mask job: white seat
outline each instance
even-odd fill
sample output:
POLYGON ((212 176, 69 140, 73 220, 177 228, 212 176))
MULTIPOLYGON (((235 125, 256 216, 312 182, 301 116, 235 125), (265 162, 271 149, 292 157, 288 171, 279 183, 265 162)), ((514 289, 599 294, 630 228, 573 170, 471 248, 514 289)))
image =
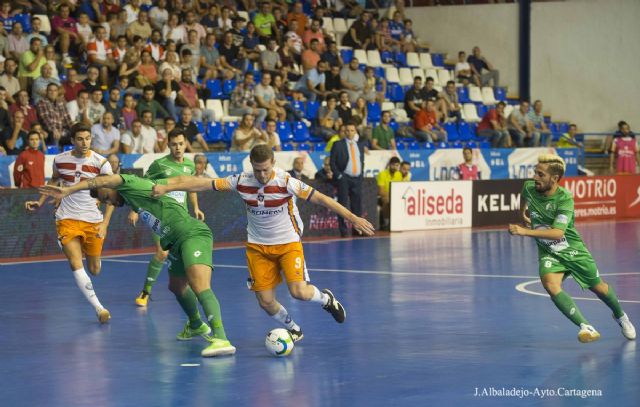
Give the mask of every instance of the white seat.
POLYGON ((366 65, 368 64, 367 53, 365 50, 357 49, 355 50, 354 51, 354 58, 358 60, 359 63, 362 64, 366 65))
POLYGON ((519 104, 518 106, 515 106, 507 104, 505 107, 504 112, 504 114, 503 114, 505 118, 508 118, 514 110, 519 108, 519 104))
POLYGON ((238 18, 239 17, 240 17, 244 18, 247 22, 251 21, 251 20, 247 11, 244 11, 240 10, 242 11, 237 11, 238 18))
POLYGON ((421 53, 419 54, 420 66, 424 69, 433 68, 433 65, 431 55, 428 53, 421 53))
POLYGON ((392 117, 396 122, 401 123, 407 123, 411 121, 411 120, 408 116, 406 111, 402 108, 397 108, 392 110, 391 115, 392 113, 392 117))
POLYGON ((389 67, 385 69, 385 76, 388 83, 400 83, 400 79, 399 75, 398 68, 394 67, 389 67))
POLYGON ((350 28, 356 20, 355 18, 347 18, 346 20, 346 24, 348 28, 350 28))
POLYGON ((407 58, 407 65, 412 68, 420 67, 421 66, 419 58, 417 53, 413 52, 409 52, 406 54, 407 58))
POLYGON ((465 120, 469 122, 478 122, 482 119, 478 116, 477 111, 475 104, 471 103, 467 103, 463 104, 463 109, 465 120))
POLYGON ((52 27, 51 29, 51 25, 48 15, 37 14, 32 17, 38 17, 41 23, 41 28, 39 29, 47 35, 51 34, 52 27))
POLYGON ((426 69, 425 72, 425 77, 423 78, 426 82, 426 78, 429 77, 433 78, 435 83, 439 83, 439 79, 438 72, 436 69, 430 68, 432 69, 426 69))
POLYGON ((222 119, 223 122, 238 122, 241 120, 241 116, 230 116, 229 113, 229 100, 223 100, 222 103, 222 107, 224 115, 222 119))
POLYGON ((441 69, 443 70, 438 70, 438 75, 440 84, 443 86, 445 86, 448 81, 451 80, 451 76, 449 71, 445 69, 441 69))
POLYGON ((323 17, 323 24, 322 28, 327 32, 329 33, 333 33, 335 31, 332 18, 328 17, 323 17))
POLYGON ((381 67, 382 63, 379 51, 377 50, 368 50, 367 53, 367 59, 368 63, 367 65, 371 67, 381 67))
POLYGON ((483 87, 481 91, 482 93, 483 103, 486 105, 494 105, 498 103, 498 102, 495 98, 493 88, 491 87, 483 87))
POLYGON ((411 71, 414 78, 417 76, 420 76, 424 81, 425 75, 424 71, 420 68, 413 68, 411 71))
POLYGON ((469 97, 472 102, 475 102, 482 103, 482 96, 480 88, 475 86, 470 86, 469 89, 469 97))
POLYGON ((207 110, 212 110, 214 113, 214 120, 217 121, 222 121, 224 116, 225 116, 223 108, 222 101, 219 99, 208 99, 205 106, 207 110))
POLYGON ((413 76, 412 76, 410 68, 400 68, 399 71, 399 76, 400 82, 399 80, 400 85, 404 86, 413 84, 413 76))
POLYGON ((343 34, 347 32, 348 31, 348 27, 347 26, 344 18, 334 18, 333 21, 333 28, 336 33, 343 34))
POLYGON ((381 110, 384 111, 390 111, 395 109, 395 106, 393 102, 388 102, 386 101, 382 103, 381 110))

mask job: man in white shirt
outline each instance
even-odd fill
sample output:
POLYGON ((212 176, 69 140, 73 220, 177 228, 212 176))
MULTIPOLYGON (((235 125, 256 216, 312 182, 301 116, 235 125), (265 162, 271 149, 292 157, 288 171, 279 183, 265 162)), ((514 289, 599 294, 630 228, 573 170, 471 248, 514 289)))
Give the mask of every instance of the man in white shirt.
POLYGON ((142 134, 142 124, 140 120, 137 119, 132 122, 132 128, 130 132, 123 133, 120 140, 122 148, 122 152, 126 154, 139 154, 154 153, 157 149, 157 138, 152 135, 148 132, 142 134))
POLYGON ((455 66, 455 75, 458 80, 466 86, 468 86, 472 81, 476 86, 480 86, 479 78, 473 75, 470 65, 466 59, 466 53, 463 51, 459 51, 458 56, 458 61, 455 66))
POLYGON ((94 124, 91 128, 92 140, 91 147, 93 151, 104 156, 118 153, 120 146, 120 133, 118 129, 113 126, 114 120, 113 112, 105 112, 100 123, 94 124))
POLYGON ((157 131, 153 125, 153 116, 152 112, 148 110, 144 110, 141 114, 141 118, 142 126, 141 132, 144 138, 149 140, 152 138, 156 140, 158 144, 154 152, 160 152, 161 146, 160 148, 160 143, 161 139, 158 135, 157 131))

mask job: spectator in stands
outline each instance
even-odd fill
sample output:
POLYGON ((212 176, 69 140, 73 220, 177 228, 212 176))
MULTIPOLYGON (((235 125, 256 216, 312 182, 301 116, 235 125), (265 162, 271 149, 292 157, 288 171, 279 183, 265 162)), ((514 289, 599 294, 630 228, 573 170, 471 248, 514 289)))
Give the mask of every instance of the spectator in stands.
POLYGON ((117 13, 117 18, 109 20, 110 32, 110 38, 119 42, 121 37, 126 39, 126 34, 128 26, 127 19, 127 14, 125 10, 122 10, 117 13))
POLYGON ((442 141, 447 142, 447 134, 438 121, 438 114, 436 111, 435 104, 432 100, 428 100, 423 102, 422 109, 415 114, 414 119, 414 135, 419 141, 436 142, 442 141))
POLYGON ((143 49, 151 53, 153 60, 158 63, 162 62, 165 58, 165 49, 161 42, 162 42, 162 36, 160 30, 154 29, 151 34, 150 40, 143 49))
POLYGON ((466 59, 466 53, 463 51, 459 51, 458 56, 458 61, 455 66, 455 75, 459 82, 466 86, 470 85, 473 82, 477 86, 481 86, 479 78, 473 74, 473 72, 469 63, 466 59))
POLYGON ((637 167, 640 160, 640 150, 638 150, 636 138, 635 134, 631 131, 628 123, 624 121, 619 121, 618 126, 619 130, 614 137, 609 156, 610 156, 610 169, 611 173, 624 174, 637 174, 637 167), (616 172, 614 172, 614 160, 616 163, 616 172))
POLYGON ((87 76, 82 82, 84 87, 90 94, 96 89, 100 89, 101 87, 100 83, 98 82, 99 78, 99 69, 95 66, 90 66, 87 70, 87 76))
POLYGON ((308 183, 309 179, 306 175, 303 174, 304 164, 304 158, 302 157, 296 157, 293 162, 293 168, 287 172, 294 178, 308 183))
POLYGON ((404 108, 409 118, 413 118, 418 111, 420 111, 423 102, 427 100, 427 96, 426 91, 423 87, 422 82, 422 77, 418 76, 414 76, 414 84, 409 88, 405 94, 404 104, 404 108))
POLYGON ((245 113, 242 118, 240 124, 233 133, 230 151, 250 151, 253 146, 261 144, 267 144, 269 141, 265 133, 254 126, 254 116, 249 113, 245 113))
POLYGON ((459 122, 462 121, 462 107, 459 100, 454 81, 448 81, 445 88, 438 97, 442 100, 442 104, 444 111, 444 116, 446 121, 455 121, 459 122))
POLYGON ((89 126, 93 125, 89 117, 90 101, 91 103, 90 95, 88 91, 83 88, 78 94, 77 98, 73 101, 67 103, 66 107, 71 120, 73 123, 80 122, 84 123, 89 126))
POLYGON ((577 134, 577 124, 569 124, 569 128, 567 133, 562 134, 556 145, 559 148, 573 148, 577 147, 582 149, 584 147, 583 143, 579 142, 576 138, 577 134))
POLYGON ((340 65, 332 65, 329 71, 325 73, 325 90, 330 93, 339 93, 342 89, 340 73, 340 65))
POLYGON ((325 50, 326 47, 323 33, 321 29, 322 24, 322 20, 315 18, 311 22, 310 27, 302 34, 303 44, 307 47, 311 47, 311 41, 314 39, 318 40, 317 51, 322 54, 325 50))
POLYGON ((375 48, 381 52, 385 51, 400 52, 404 49, 404 45, 402 41, 394 38, 391 34, 391 31, 389 25, 389 21, 386 17, 381 19, 379 25, 375 18, 371 20, 371 25, 370 27, 374 36, 374 42, 375 48))
POLYGON ((513 143, 516 147, 535 147, 539 145, 539 134, 534 132, 533 124, 529 118, 528 114, 529 108, 529 102, 521 99, 519 108, 512 111, 508 118, 507 127, 513 143))
POLYGON ((339 95, 339 102, 336 108, 337 111, 342 123, 348 123, 352 121, 353 115, 353 110, 351 105, 349 101, 349 96, 346 91, 342 91, 339 95))
MULTIPOLYGON (((13 125, 7 122, 3 124, 2 128, 0 128, 0 145, 4 148, 6 155, 18 155, 22 150, 28 146, 28 133, 22 129, 23 126, 24 116, 21 111, 16 111, 13 118, 13 125)), ((0 109, 6 113, 4 109, 0 109)), ((7 116, 6 120, 8 120, 7 116)))
POLYGON ((344 66, 341 70, 340 77, 341 75, 341 86, 348 93, 350 102, 354 102, 362 95, 366 81, 366 78, 363 72, 359 70, 359 62, 357 58, 353 58, 348 65, 344 66))
POLYGON ((202 154, 196 154, 194 157, 195 170, 195 174, 193 174, 197 177, 210 178, 210 177, 206 172, 209 163, 207 158, 206 155, 202 154))
MULTIPOLYGON (((166 153, 169 151, 168 144, 168 135, 172 130, 176 128, 176 120, 172 117, 168 117, 164 119, 164 126, 157 130, 157 136, 159 149, 161 153, 166 153)), ((190 143, 188 143, 188 148, 190 148, 190 143)))
POLYGON ((302 64, 305 71, 315 68, 320 60, 320 55, 318 47, 319 41, 315 38, 311 40, 309 49, 305 49, 302 53, 301 58, 302 64))
POLYGON ((136 111, 139 117, 142 117, 142 111, 150 111, 152 115, 152 121, 159 119, 163 119, 171 115, 169 113, 155 98, 155 91, 153 86, 148 85, 143 88, 143 96, 138 102, 136 107, 136 111))
POLYGON ((495 108, 489 110, 482 119, 477 128, 477 133, 478 137, 489 139, 493 148, 509 147, 511 144, 509 133, 507 129, 506 122, 504 115, 505 103, 500 101, 495 108))
POLYGON ((137 74, 135 82, 136 86, 140 88, 151 85, 152 87, 157 82, 159 78, 158 74, 157 67, 149 51, 142 51, 140 62, 137 67, 137 74))
POLYGON ((11 32, 13 24, 14 24, 15 20, 13 17, 12 8, 12 1, 6 0, 2 2, 0 10, 0 34, 5 36, 11 32))
POLYGON ((268 72, 264 72, 261 79, 261 83, 255 87, 255 97, 257 104, 260 108, 266 109, 268 113, 268 117, 281 121, 285 121, 287 117, 286 111, 284 107, 285 103, 284 101, 276 99, 275 91, 271 85, 271 74, 268 72))
POLYGON ((362 49, 366 50, 370 48, 371 43, 373 39, 373 33, 368 25, 371 18, 371 14, 365 11, 360 16, 351 26, 343 39, 343 45, 351 47, 355 49, 362 49))
POLYGON ((368 66, 365 70, 365 77, 366 79, 363 91, 363 98, 368 102, 372 102, 383 103, 385 99, 386 89, 386 80, 382 77, 376 77, 374 69, 368 66), (380 87, 380 91, 378 91, 378 87, 380 87))
POLYGON ((481 51, 479 47, 475 46, 472 51, 473 53, 468 57, 467 62, 469 63, 474 76, 475 76, 482 86, 487 86, 491 80, 496 88, 499 86, 499 70, 495 69, 491 63, 483 56, 481 55, 481 51))
POLYGON ((328 141, 331 137, 335 135, 342 124, 342 121, 337 110, 337 99, 335 95, 328 95, 326 106, 321 106, 318 111, 317 124, 314 130, 314 134, 328 141))
POLYGON ((270 38, 267 43, 267 46, 265 50, 261 52, 260 57, 260 64, 262 72, 269 72, 274 73, 282 67, 282 63, 279 55, 277 51, 277 40, 274 38, 270 38))
MULTIPOLYGON (((195 12, 191 10, 186 13, 185 18, 185 22, 183 22, 184 32, 188 34, 191 30, 196 32, 196 43, 200 44, 204 39, 206 35, 206 29, 199 23, 195 12)), ((187 42, 188 38, 184 37, 181 42, 187 42)))
POLYGON ((178 56, 176 52, 170 51, 166 51, 166 57, 165 61, 161 64, 158 71, 162 74, 165 70, 169 69, 172 74, 172 79, 176 81, 180 79, 182 74, 182 71, 178 62, 178 56))
POLYGON ((82 40, 77 30, 76 21, 73 17, 70 16, 70 6, 66 3, 62 3, 58 9, 59 14, 54 16, 51 21, 52 30, 51 35, 52 42, 56 42, 57 39, 63 57, 62 64, 70 64, 73 62, 69 55, 69 51, 72 44, 78 47, 82 45, 82 40))
POLYGON ((121 110, 121 116, 123 123, 121 130, 125 129, 130 130, 134 120, 138 119, 136 108, 136 103, 134 98, 132 94, 126 93, 124 97, 124 105, 121 110))
POLYGON ((297 56, 295 52, 293 47, 294 41, 292 38, 287 38, 282 46, 278 51, 282 64, 282 68, 281 72, 284 78, 287 78, 289 81, 294 82, 299 81, 299 80, 303 73, 296 61, 297 56))
POLYGON ((333 174, 331 169, 330 160, 331 160, 330 156, 326 156, 323 160, 323 166, 320 170, 316 172, 314 179, 319 182, 333 182, 333 174))
POLYGON ((125 57, 127 52, 127 41, 126 36, 122 35, 117 37, 116 43, 116 47, 113 49, 112 54, 114 60, 118 67, 125 61, 125 57))
POLYGON ((44 49, 46 64, 50 66, 52 70, 52 77, 56 78, 56 79, 60 80, 59 72, 63 72, 64 67, 59 63, 57 55, 55 51, 55 47, 52 45, 47 45, 44 49))
POLYGON ((176 99, 179 105, 190 108, 192 112, 193 116, 196 121, 201 122, 204 120, 208 122, 212 121, 214 114, 212 110, 200 108, 200 105, 198 96, 198 92, 200 85, 196 83, 192 80, 191 71, 190 69, 182 69, 182 80, 178 83, 180 88, 176 99))
POLYGON ((152 28, 148 20, 148 12, 141 10, 138 14, 137 20, 129 24, 126 34, 128 40, 132 43, 135 36, 139 36, 145 43, 151 36, 152 28))
POLYGON ((379 172, 377 176, 378 196, 378 202, 380 206, 381 230, 389 230, 390 212, 390 186, 391 182, 397 182, 402 181, 402 174, 399 172, 401 163, 399 158, 394 156, 390 158, 387 168, 379 172))
POLYGON ((93 33, 89 18, 86 13, 78 13, 78 19, 76 23, 76 28, 80 41, 78 45, 77 50, 81 52, 86 52, 86 47, 93 33))
POLYGON ((106 110, 103 104, 103 93, 101 89, 95 89, 90 96, 90 100, 88 112, 88 117, 91 122, 91 125, 100 121, 102 117, 106 110))
POLYGON ((338 67, 338 74, 340 69, 344 63, 337 46, 336 42, 332 41, 327 41, 327 48, 321 55, 321 60, 327 61, 331 67, 336 66, 338 67))
MULTIPOLYGON (((391 38, 397 41, 404 43, 404 32, 405 28, 403 22, 403 17, 401 13, 396 10, 393 14, 392 19, 388 23, 389 32, 391 36, 391 38)), ((406 53, 411 51, 405 50, 406 53)))
POLYGON ((299 36, 303 35, 306 29, 309 24, 309 18, 304 14, 302 2, 298 1, 293 4, 291 10, 287 16, 287 21, 291 22, 292 21, 297 21, 297 28, 296 32, 299 36))
POLYGON ((157 138, 150 134, 142 132, 142 124, 140 120, 136 119, 132 124, 131 130, 123 133, 122 134, 120 142, 122 148, 122 152, 126 154, 145 154, 157 152, 159 149, 157 145, 157 138))
POLYGON ((261 43, 266 44, 267 40, 274 34, 277 29, 276 22, 275 18, 271 11, 271 3, 268 1, 263 1, 260 5, 260 11, 256 13, 253 19, 253 22, 261 39, 261 43))
POLYGON ((289 42, 291 50, 298 58, 300 56, 303 50, 303 42, 301 37, 297 33, 298 24, 297 20, 287 22, 289 23, 289 30, 285 35, 285 41, 289 42))
POLYGON ((119 157, 116 153, 112 153, 107 156, 107 160, 111 166, 113 174, 120 174, 121 172, 121 165, 119 157))
POLYGON ((127 24, 130 24, 134 22, 138 17, 138 13, 140 12, 141 8, 140 6, 141 0, 130 0, 128 4, 123 7, 123 10, 126 11, 127 15, 127 24))
POLYGON ((47 90, 47 86, 52 83, 60 86, 60 81, 52 76, 52 69, 48 64, 44 64, 41 68, 41 75, 34 80, 32 90, 32 98, 36 104, 37 104, 40 99, 46 97, 47 90))
POLYGON ((466 146, 463 150, 463 156, 464 162, 458 165, 458 179, 463 180, 479 180, 480 176, 477 165, 473 163, 473 150, 466 146))
POLYGON ((208 80, 216 79, 219 75, 220 72, 225 79, 229 79, 234 76, 223 70, 220 64, 220 54, 216 46, 216 41, 215 34, 211 33, 208 33, 205 38, 205 44, 200 47, 200 61, 199 65, 201 74, 203 74, 203 78, 202 82, 204 83, 208 80))
POLYGON ((6 89, 7 93, 7 102, 11 104, 15 103, 14 96, 21 89, 19 79, 15 76, 17 69, 17 59, 11 58, 7 58, 4 62, 4 71, 2 75, 0 75, 0 85, 6 89))
POLYGON ((551 133, 544 119, 544 116, 542 112, 542 108, 543 106, 541 100, 536 100, 533 105, 532 109, 529 110, 528 115, 529 118, 532 123, 536 136, 539 141, 538 145, 542 145, 546 146, 550 145, 551 141, 551 133))
POLYGON ((316 68, 312 68, 305 72, 305 73, 295 84, 294 89, 302 93, 307 100, 314 101, 319 98, 325 98, 329 92, 326 90, 325 85, 326 78, 325 73, 328 69, 328 65, 326 61, 319 61, 316 68))
POLYGON ((91 142, 91 149, 100 155, 107 156, 111 154, 117 154, 120 150, 120 139, 121 137, 120 132, 117 128, 113 126, 115 118, 112 113, 108 111, 104 113, 100 122, 92 125, 91 130, 92 139, 91 142))
POLYGON ((233 34, 229 31, 224 34, 223 43, 219 47, 220 59, 220 63, 223 69, 233 72, 234 75, 240 75, 246 67, 245 62, 240 56, 240 48, 233 44, 233 34))
POLYGON ((265 130, 268 140, 267 144, 275 151, 282 151, 280 137, 277 132, 276 120, 272 119, 266 119, 266 128, 265 130))
POLYGON ((167 0, 158 0, 154 6, 150 9, 149 14, 149 21, 153 28, 157 30, 162 30, 162 29, 168 21, 169 15, 167 8, 167 0))
POLYGON ((28 135, 28 143, 25 149, 18 156, 14 164, 13 176, 16 188, 36 188, 45 184, 45 174, 44 170, 45 156, 40 147, 44 143, 38 132, 32 131, 28 135))
POLYGON ((186 43, 182 45, 180 51, 183 56, 182 66, 185 67, 188 65, 193 68, 192 77, 196 78, 200 71, 201 45, 198 39, 197 34, 195 30, 189 30, 187 37, 188 39, 186 43), (188 49, 190 56, 185 60, 187 54, 186 52, 188 49))
POLYGON ((204 139, 203 135, 202 135, 197 126, 193 121, 193 114, 191 108, 185 107, 181 112, 181 117, 180 121, 176 124, 176 128, 180 129, 184 134, 188 142, 187 151, 192 152, 192 147, 195 142, 198 142, 204 151, 209 151, 208 145, 204 139))
POLYGON ((29 43, 26 34, 24 33, 22 24, 19 22, 15 22, 12 29, 11 33, 7 37, 7 51, 9 56, 13 58, 17 59, 25 52, 29 49, 29 43))
POLYGON ((275 93, 275 97, 279 105, 283 106, 286 112, 286 120, 291 122, 296 121, 300 121, 304 120, 305 113, 302 110, 295 108, 287 98, 286 93, 288 88, 283 81, 281 74, 274 74, 273 77, 273 88, 275 93))
POLYGON ((44 50, 41 46, 41 42, 39 38, 33 37, 30 42, 30 46, 28 51, 21 55, 19 61, 18 78, 20 82, 21 88, 26 90, 31 88, 34 80, 40 76, 41 72, 41 67, 46 64, 46 59, 44 54, 44 50))
POLYGON ((71 68, 67 72, 67 80, 62 83, 62 87, 64 92, 64 99, 68 102, 75 100, 79 91, 85 88, 84 86, 78 79, 77 69, 71 68))
POLYGON ((252 120, 254 116, 258 124, 260 124, 265 120, 267 113, 266 109, 258 107, 255 99, 255 85, 253 73, 247 72, 244 78, 244 81, 238 84, 231 95, 231 102, 229 108, 229 114, 236 116, 242 116, 247 114, 251 114, 252 120))
POLYGON ((29 97, 28 93, 24 90, 20 90, 16 96, 16 102, 9 106, 9 113, 10 117, 14 117, 16 111, 21 111, 24 117, 23 126, 23 130, 28 131, 31 129, 32 124, 37 122, 37 115, 36 108, 29 103, 29 97))
MULTIPOLYGON (((334 183, 338 190, 338 202, 346 208, 349 208, 355 215, 360 216, 361 212, 362 179, 364 172, 364 156, 365 142, 362 138, 356 142, 357 131, 355 123, 347 123, 346 128, 346 138, 335 142, 331 149, 330 163, 332 171, 334 175, 334 183)), ((345 221, 342 217, 338 217, 340 233, 342 237, 347 237, 348 233, 347 227, 345 221)))
POLYGON ((42 23, 41 19, 34 15, 31 19, 31 33, 26 37, 29 44, 31 39, 35 37, 40 38, 42 46, 48 46, 48 40, 46 34, 42 30, 41 32, 42 23))
POLYGON ((115 121, 114 124, 115 127, 120 127, 125 128, 124 121, 121 122, 122 110, 120 103, 120 94, 121 92, 119 88, 114 87, 110 90, 109 94, 109 98, 105 106, 105 112, 109 112, 112 114, 115 121))
POLYGON ((352 120, 356 123, 357 127, 357 131, 360 136, 368 140, 371 138, 372 128, 368 123, 368 108, 366 100, 362 97, 359 97, 356 101, 352 109, 352 120))
MULTIPOLYGON (((253 62, 258 60, 260 51, 257 46, 260 45, 260 39, 253 24, 254 23, 249 22, 245 31, 242 45, 241 50, 249 60, 253 62)), ((269 39, 276 37, 274 36, 262 41, 265 41, 266 44, 269 39)))
POLYGON ((407 161, 403 161, 401 164, 400 168, 400 172, 402 176, 402 180, 403 182, 407 182, 411 181, 411 179, 412 175, 410 171, 411 169, 411 163, 407 161))
POLYGON ((50 138, 47 143, 54 144, 60 143, 63 145, 67 143, 66 137, 71 127, 72 122, 64 102, 58 98, 59 87, 56 83, 52 83, 47 86, 47 92, 46 97, 41 99, 36 105, 38 116, 44 128, 48 133, 50 138))
POLYGON ((371 150, 395 150, 397 149, 394 135, 394 131, 389 125, 391 121, 391 113, 388 111, 384 111, 381 116, 381 120, 380 124, 373 129, 371 144, 371 150))
POLYGON ((106 38, 106 32, 104 26, 96 26, 94 30, 95 36, 92 40, 88 42, 87 46, 88 62, 99 69, 101 82, 103 86, 107 86, 109 81, 109 71, 116 71, 116 64, 112 54, 111 44, 106 38))

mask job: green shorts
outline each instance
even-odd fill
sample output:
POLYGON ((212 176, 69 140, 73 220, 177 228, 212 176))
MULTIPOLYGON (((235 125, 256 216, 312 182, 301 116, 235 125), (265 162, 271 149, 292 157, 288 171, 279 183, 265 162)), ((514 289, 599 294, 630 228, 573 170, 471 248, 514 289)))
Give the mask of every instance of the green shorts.
POLYGON ((193 265, 198 264, 203 264, 212 267, 212 261, 213 239, 212 235, 209 229, 204 230, 198 228, 189 232, 189 235, 175 243, 169 251, 168 258, 169 266, 168 270, 170 275, 177 277, 186 277, 186 270, 193 265))
POLYGON ((549 273, 564 273, 564 279, 571 275, 575 281, 579 284, 582 289, 590 288, 601 282, 597 265, 591 256, 583 256, 578 259, 574 259, 570 262, 563 261, 552 255, 548 254, 543 254, 539 259, 539 273, 540 277, 549 273))

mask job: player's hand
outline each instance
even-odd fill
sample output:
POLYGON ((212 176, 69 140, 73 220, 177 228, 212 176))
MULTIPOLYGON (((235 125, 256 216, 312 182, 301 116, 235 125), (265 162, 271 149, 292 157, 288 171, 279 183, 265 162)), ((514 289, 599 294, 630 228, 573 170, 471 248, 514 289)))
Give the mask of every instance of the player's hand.
POLYGON ((155 198, 159 197, 163 195, 167 192, 167 186, 165 185, 161 185, 157 184, 153 186, 152 193, 152 197, 156 197, 155 198))
POLYGON ((39 194, 50 196, 56 199, 61 199, 69 195, 69 192, 67 188, 60 187, 51 185, 46 185, 38 188, 39 194))
POLYGON ((128 216, 128 221, 131 226, 135 227, 137 223, 139 216, 137 212, 131 211, 128 216))
POLYGON ((39 209, 41 206, 39 202, 40 201, 26 201, 25 204, 25 209, 30 212, 33 212, 39 209))
POLYGON ((523 222, 527 227, 531 228, 531 221, 530 217, 523 213, 523 222))
POLYGON ((97 232, 97 236, 98 238, 105 239, 106 238, 108 225, 104 222, 100 222, 96 227, 97 232))
POLYGON ((509 232, 511 235, 520 236, 525 236, 527 231, 527 229, 519 225, 513 224, 509 224, 509 232))
POLYGON ((360 217, 356 217, 352 223, 353 227, 358 231, 365 235, 372 236, 375 232, 375 230, 373 226, 369 221, 365 219, 360 217))
POLYGON ((205 219, 205 215, 201 210, 197 209, 195 211, 194 209, 194 214, 197 220, 202 221, 206 220, 205 219))

